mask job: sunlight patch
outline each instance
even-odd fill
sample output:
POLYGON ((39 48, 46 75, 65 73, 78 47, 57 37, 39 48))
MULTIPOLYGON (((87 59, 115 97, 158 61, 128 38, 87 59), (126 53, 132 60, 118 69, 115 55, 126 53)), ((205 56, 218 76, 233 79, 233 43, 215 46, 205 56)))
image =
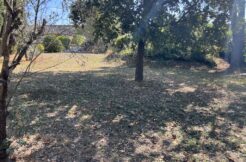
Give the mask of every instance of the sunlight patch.
POLYGON ((121 120, 125 118, 125 116, 123 115, 117 115, 112 121, 112 123, 120 123, 121 120))
POLYGON ((78 107, 79 106, 75 105, 73 106, 72 106, 70 110, 68 112, 66 118, 75 118, 78 114, 78 109, 77 111, 78 107))
POLYGON ((192 87, 194 86, 188 86, 184 84, 180 84, 180 87, 177 89, 170 88, 168 89, 167 90, 170 95, 172 95, 178 92, 181 93, 194 93, 197 89, 197 87, 196 86, 192 87))
POLYGON ((108 138, 106 137, 101 138, 99 141, 95 142, 97 143, 95 144, 98 149, 102 149, 102 148, 107 146, 108 144, 108 138))
POLYGON ((57 116, 59 113, 57 112, 51 112, 53 113, 48 113, 46 114, 48 118, 49 116, 49 118, 57 116))
POLYGON ((182 143, 184 137, 183 136, 183 132, 181 128, 182 127, 178 125, 178 123, 173 122, 169 122, 164 125, 166 125, 165 130, 165 134, 164 132, 163 136, 165 139, 163 143, 163 147, 167 149, 167 150, 171 150, 175 148, 182 143))
POLYGON ((86 114, 88 115, 83 115, 80 117, 80 121, 83 122, 87 120, 90 120, 92 117, 92 115, 86 114))
POLYGON ((138 154, 149 155, 153 153, 158 153, 161 149, 162 151, 162 141, 157 133, 151 132, 152 133, 141 134, 135 143, 135 148, 136 146, 135 153, 138 154))
POLYGON ((181 144, 183 140, 183 133, 180 126, 176 123, 175 122, 165 123, 165 128, 164 132, 158 132, 150 131, 146 133, 142 133, 134 142, 135 150, 135 154, 140 154, 148 156, 152 154, 162 154, 164 151, 165 153, 171 151, 181 144))
POLYGON ((36 152, 40 150, 45 146, 39 134, 35 134, 37 135, 26 135, 21 139, 13 139, 13 141, 11 145, 11 148, 15 150, 11 153, 11 159, 16 159, 16 157, 23 157, 21 158, 29 157, 36 152))
POLYGON ((40 118, 36 117, 35 118, 31 123, 30 125, 34 125, 38 123, 39 119, 40 118))
POLYGON ((197 88, 188 86, 183 86, 185 87, 182 87, 176 90, 176 92, 187 93, 191 93, 195 92, 197 88))

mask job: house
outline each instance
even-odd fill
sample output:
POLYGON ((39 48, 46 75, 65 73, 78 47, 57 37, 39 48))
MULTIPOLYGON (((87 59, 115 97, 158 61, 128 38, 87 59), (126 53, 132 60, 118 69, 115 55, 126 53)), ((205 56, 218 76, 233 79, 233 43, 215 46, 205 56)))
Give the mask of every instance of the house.
POLYGON ((77 30, 73 27, 75 26, 69 25, 48 25, 45 27, 45 31, 44 35, 48 35, 52 34, 57 35, 74 36, 77 32, 77 30))

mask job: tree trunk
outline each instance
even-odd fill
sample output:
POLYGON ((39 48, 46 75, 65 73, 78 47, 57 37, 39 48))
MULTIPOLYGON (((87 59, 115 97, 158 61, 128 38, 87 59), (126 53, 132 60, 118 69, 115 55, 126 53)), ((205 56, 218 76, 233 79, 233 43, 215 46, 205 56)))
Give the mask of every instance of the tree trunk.
POLYGON ((29 59, 27 53, 25 53, 25 60, 28 61, 29 61, 29 59))
POLYGON ((0 78, 0 159, 6 158, 7 157, 6 150, 8 148, 6 138, 7 138, 6 129, 7 110, 6 99, 7 99, 8 87, 9 69, 9 55, 10 49, 8 49, 8 44, 9 40, 8 36, 3 39, 7 43, 2 43, 3 55, 3 61, 1 73, 0 78))
POLYGON ((8 148, 7 142, 6 139, 7 137, 6 128, 7 110, 6 101, 8 89, 8 80, 7 82, 8 74, 8 70, 4 69, 6 70, 1 70, 3 71, 2 73, 7 75, 3 75, 1 76, 0 85, 0 159, 3 159, 7 157, 6 149, 8 148))
POLYGON ((143 81, 143 67, 145 48, 145 43, 141 38, 138 43, 138 47, 136 59, 136 68, 135 77, 135 81, 139 82, 143 81))
POLYGON ((1 69, 0 80, 0 159, 5 159, 7 156, 6 150, 8 149, 7 138, 6 124, 7 116, 7 105, 6 103, 8 91, 9 68, 10 55, 13 46, 10 44, 13 44, 12 40, 10 39, 11 37, 11 29, 13 21, 13 19, 12 15, 7 13, 6 16, 6 20, 4 23, 2 37, 1 47, 0 47, 2 50, 3 61, 1 69))
POLYGON ((244 62, 244 52, 245 34, 245 0, 235 0, 232 15, 232 26, 233 36, 232 49, 231 60, 230 59, 231 68, 229 68, 233 71, 238 71, 243 64, 244 62))
POLYGON ((244 54, 245 48, 245 22, 246 4, 245 0, 241 0, 239 15, 241 24, 242 24, 240 30, 240 41, 242 42, 241 47, 241 51, 242 49, 241 53, 240 66, 243 67, 241 66, 245 65, 245 55, 244 57, 245 52, 244 54))

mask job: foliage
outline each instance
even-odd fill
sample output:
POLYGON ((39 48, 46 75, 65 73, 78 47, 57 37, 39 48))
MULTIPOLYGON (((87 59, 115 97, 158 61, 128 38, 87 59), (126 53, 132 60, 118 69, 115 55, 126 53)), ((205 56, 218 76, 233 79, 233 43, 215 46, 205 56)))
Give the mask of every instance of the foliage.
MULTIPOLYGON (((186 60, 193 59, 194 55, 198 54, 197 58, 198 57, 206 58, 207 54, 208 55, 218 56, 220 52, 224 51, 227 43, 228 37, 228 13, 226 7, 221 7, 220 3, 213 5, 209 2, 202 4, 203 3, 192 2, 192 7, 188 4, 184 3, 185 6, 190 9, 185 10, 179 9, 181 13, 184 12, 186 14, 177 18, 172 16, 169 20, 166 20, 161 17, 155 22, 161 26, 160 30, 156 30, 157 27, 150 28, 152 34, 150 36, 150 42, 153 47, 151 53, 152 57, 156 55, 159 57, 171 59, 179 59, 186 60), (220 7, 222 8, 219 12, 216 8, 220 7)), ((194 59, 197 61, 204 60, 202 59, 194 59)))
POLYGON ((45 48, 45 52, 51 53, 54 52, 60 52, 64 50, 63 44, 62 43, 57 37, 52 35, 49 35, 45 37, 43 41, 43 44, 45 48))
POLYGON ((133 56, 134 54, 134 50, 131 48, 125 48, 125 49, 120 51, 120 54, 123 56, 133 56))
POLYGON ((208 67, 212 67, 216 66, 216 64, 212 58, 207 55, 206 55, 203 53, 197 52, 193 52, 191 56, 191 60, 193 60, 204 64, 210 66, 208 67))
POLYGON ((43 44, 39 43, 41 44, 39 44, 36 46, 37 50, 41 53, 45 52, 45 48, 43 44))
POLYGON ((95 39, 100 38, 106 42, 111 44, 116 47, 116 50, 125 50, 124 47, 127 44, 135 44, 140 38, 147 42, 146 52, 148 56, 172 59, 181 59, 185 60, 194 58, 193 56, 198 53, 204 58, 208 55, 218 56, 220 52, 225 51, 226 44, 229 39, 227 34, 229 30, 228 26, 230 15, 231 1, 227 0, 223 1, 205 0, 188 1, 186 0, 162 1, 152 0, 136 1, 132 0, 128 1, 121 1, 117 0, 113 1, 82 1, 76 0, 71 7, 71 17, 75 25, 83 27, 86 23, 87 17, 95 17, 94 26, 94 33, 95 39), (128 35, 132 35, 132 39, 127 38, 128 35))
POLYGON ((128 34, 126 34, 118 36, 114 41, 113 39, 113 47, 116 48, 117 51, 119 51, 123 50, 131 45, 132 39, 132 35, 128 34))
POLYGON ((65 36, 58 36, 57 39, 59 39, 62 43, 65 49, 69 49, 70 48, 71 40, 69 37, 65 36))
POLYGON ((85 42, 85 37, 82 35, 74 35, 72 39, 72 44, 74 44, 78 46, 80 46, 84 44, 85 42))

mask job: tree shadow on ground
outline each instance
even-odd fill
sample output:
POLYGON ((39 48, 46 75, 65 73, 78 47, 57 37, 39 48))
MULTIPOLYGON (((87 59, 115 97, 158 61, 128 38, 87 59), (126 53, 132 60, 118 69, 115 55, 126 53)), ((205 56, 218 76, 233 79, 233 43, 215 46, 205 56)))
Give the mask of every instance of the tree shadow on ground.
MULTIPOLYGON (((242 139, 245 144, 245 102, 240 101, 236 102, 225 101, 228 97, 220 88, 209 85, 205 82, 197 83, 185 74, 170 73, 164 72, 160 79, 154 78, 160 76, 149 70, 147 80, 142 83, 135 83, 131 77, 134 70, 120 67, 115 69, 105 68, 100 71, 96 71, 76 73, 54 73, 50 72, 38 74, 26 79, 21 86, 11 108, 11 114, 9 124, 9 133, 13 138, 12 148, 16 148, 11 157, 28 161, 45 161, 49 160, 58 161, 148 161, 161 160, 165 161, 216 160, 245 160, 245 145, 241 145, 242 139), (239 105, 241 108, 234 111, 239 105)), ((204 78, 199 78, 200 82, 204 78)))

